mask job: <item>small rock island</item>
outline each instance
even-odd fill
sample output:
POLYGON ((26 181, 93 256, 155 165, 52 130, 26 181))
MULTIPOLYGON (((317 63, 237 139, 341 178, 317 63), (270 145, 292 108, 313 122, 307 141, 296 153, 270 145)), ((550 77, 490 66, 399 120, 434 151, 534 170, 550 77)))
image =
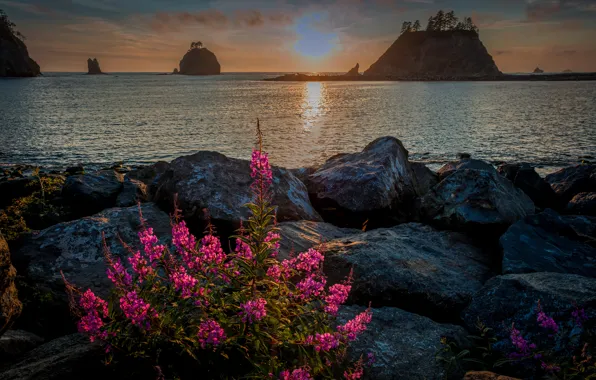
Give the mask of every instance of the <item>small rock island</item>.
POLYGON ((533 73, 538 74, 544 73, 544 70, 543 70, 538 67, 536 67, 533 72, 533 73))
POLYGON ((88 66, 88 75, 99 75, 104 74, 101 70, 98 60, 95 58, 93 59, 89 58, 87 62, 88 66))
POLYGON ((0 77, 34 77, 40 75, 40 67, 34 60, 30 58, 27 48, 24 42, 24 37, 20 32, 15 29, 15 24, 10 21, 4 12, 0 9, 0 77))
POLYGON ((221 67, 214 53, 203 46, 202 42, 192 42, 190 48, 183 58, 180 62, 180 68, 178 73, 184 75, 219 75, 221 72, 221 67))
POLYGON ((347 72, 346 76, 359 76, 359 63, 357 63, 356 66, 351 69, 347 72))

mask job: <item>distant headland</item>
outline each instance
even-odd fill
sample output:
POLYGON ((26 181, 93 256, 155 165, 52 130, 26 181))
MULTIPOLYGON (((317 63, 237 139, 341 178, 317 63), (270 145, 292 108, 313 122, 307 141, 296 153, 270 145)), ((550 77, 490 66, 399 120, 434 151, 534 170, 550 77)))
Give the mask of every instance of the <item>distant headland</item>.
POLYGON ((30 58, 27 48, 24 42, 25 38, 19 31, 15 29, 16 25, 10 21, 4 12, 0 9, 0 77, 34 77, 40 75, 40 67, 34 60, 30 58))

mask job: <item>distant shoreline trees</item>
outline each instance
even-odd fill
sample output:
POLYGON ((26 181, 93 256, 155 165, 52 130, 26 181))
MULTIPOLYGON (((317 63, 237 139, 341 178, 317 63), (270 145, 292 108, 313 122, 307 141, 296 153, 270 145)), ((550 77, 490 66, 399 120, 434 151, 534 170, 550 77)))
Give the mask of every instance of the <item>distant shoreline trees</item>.
MULTIPOLYGON (((479 33, 479 29, 473 22, 471 17, 466 17, 460 21, 455 15, 453 10, 446 13, 442 10, 439 10, 436 15, 430 17, 427 24, 426 31, 471 31, 477 34, 479 33)), ((402 24, 401 33, 402 34, 410 32, 416 32, 421 30, 421 25, 418 19, 414 23, 407 21, 402 24)))
POLYGON ((191 42, 190 49, 188 50, 199 49, 203 48, 204 44, 200 41, 196 41, 198 42, 191 42))

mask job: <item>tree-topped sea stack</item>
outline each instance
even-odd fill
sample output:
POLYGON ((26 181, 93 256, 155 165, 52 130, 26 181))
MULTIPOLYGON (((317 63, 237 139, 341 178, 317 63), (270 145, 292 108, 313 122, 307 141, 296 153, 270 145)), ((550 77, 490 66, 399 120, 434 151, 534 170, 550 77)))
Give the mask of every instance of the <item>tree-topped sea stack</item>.
POLYGON ((32 77, 40 75, 40 67, 34 60, 30 58, 27 48, 24 42, 25 38, 22 34, 15 29, 16 25, 10 21, 4 12, 0 9, 0 77, 32 77))
POLYGON ((390 47, 364 74, 371 76, 383 75, 411 79, 450 79, 497 76, 502 75, 494 61, 479 38, 478 29, 469 17, 460 22, 452 11, 447 13, 440 11, 436 15, 430 18, 425 31, 421 31, 421 24, 417 19, 414 23, 405 22, 402 27, 402 34, 390 47))
POLYGON ((98 60, 95 58, 93 59, 89 58, 87 62, 88 66, 88 73, 89 75, 93 75, 104 74, 101 70, 98 60))
POLYGON ((204 47, 200 41, 198 42, 192 42, 190 48, 183 58, 180 62, 180 67, 179 74, 188 75, 219 75, 221 72, 221 67, 214 53, 204 47))

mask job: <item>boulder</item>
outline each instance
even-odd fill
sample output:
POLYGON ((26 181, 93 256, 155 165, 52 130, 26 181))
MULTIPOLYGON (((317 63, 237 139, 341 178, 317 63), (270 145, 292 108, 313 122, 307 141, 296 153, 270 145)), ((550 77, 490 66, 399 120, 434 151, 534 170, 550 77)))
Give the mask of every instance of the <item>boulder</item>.
POLYGON ((20 356, 42 344, 44 339, 34 334, 20 330, 8 330, 4 335, 0 336, 0 363, 1 365, 4 359, 11 359, 20 356))
POLYGON ((596 278, 596 248, 586 243, 586 238, 581 236, 553 210, 548 209, 541 213, 528 216, 512 225, 500 239, 500 244, 503 249, 503 274, 518 273, 545 272, 572 273, 596 278))
POLYGON ((538 74, 544 73, 544 70, 543 70, 538 67, 536 67, 533 72, 534 73, 540 73, 538 74))
POLYGON ((566 212, 570 214, 579 215, 585 215, 596 216, 596 192, 583 192, 574 196, 570 201, 567 206, 566 212))
POLYGON ((123 186, 122 190, 118 196, 116 200, 116 207, 128 207, 136 205, 140 202, 146 202, 148 199, 147 190, 147 186, 143 182, 125 177, 123 182, 123 186))
POLYGON ((373 230, 325 243, 325 261, 323 268, 328 277, 329 283, 336 283, 343 280, 353 268, 353 283, 349 302, 360 305, 367 305, 372 302, 373 307, 392 306, 444 321, 455 321, 459 319, 459 314, 474 295, 492 275, 489 265, 489 257, 471 244, 464 235, 455 232, 439 231, 431 227, 416 223, 409 223, 390 228, 373 230))
POLYGON ((307 251, 308 249, 333 240, 360 233, 361 231, 357 229, 345 228, 340 228, 328 223, 308 221, 299 221, 295 222, 285 222, 278 225, 282 239, 280 243, 280 251, 278 257, 279 261, 289 258, 291 252, 299 253, 307 251))
POLYGON ((341 154, 332 157, 313 174, 308 178, 309 190, 313 202, 323 213, 324 217, 331 218, 335 215, 339 222, 347 220, 343 214, 356 216, 354 226, 360 227, 363 222, 368 219, 372 222, 391 216, 404 218, 410 214, 412 210, 413 201, 418 195, 418 186, 412 169, 408 159, 408 152, 399 140, 393 137, 382 137, 368 144, 361 153, 341 154), (324 211, 332 209, 332 213, 324 211), (337 212, 339 208, 341 215, 337 212))
MULTIPOLYGON (((252 200, 250 166, 248 161, 230 158, 216 152, 201 151, 193 155, 181 157, 173 161, 167 171, 161 176, 157 185, 154 200, 167 209, 172 209, 177 194, 178 207, 182 210, 183 218, 191 220, 204 220, 205 216, 204 209, 207 209, 212 220, 237 225, 242 220, 247 220, 250 214, 245 205, 252 200)), ((273 183, 271 189, 273 193, 273 205, 277 206, 277 221, 305 220, 321 221, 320 217, 310 203, 305 185, 286 169, 273 167, 273 183)))
POLYGON ((65 201, 71 205, 78 215, 91 215, 107 208, 115 206, 117 198, 123 187, 123 176, 113 170, 103 170, 93 173, 78 175, 72 175, 67 178, 62 191, 65 201))
POLYGON ((10 20, 2 20, 0 23, 0 77, 34 77, 40 75, 40 66, 30 57, 26 46, 21 35, 14 30, 14 26, 9 26, 10 20))
MULTIPOLYGON (((368 353, 373 353, 375 358, 374 364, 365 370, 365 379, 383 380, 404 379, 443 379, 445 375, 445 366, 434 358, 441 346, 441 338, 445 337, 451 341, 461 343, 465 342, 467 333, 462 327, 448 324, 439 324, 427 318, 395 308, 384 307, 372 309, 373 313, 372 320, 365 331, 350 346, 349 355, 352 360, 358 360, 362 355, 366 360, 368 353)), ((360 306, 348 306, 340 308, 338 323, 342 324, 366 309, 360 306)))
POLYGON ((560 217, 566 223, 570 225, 578 235, 588 238, 592 239, 596 242, 596 217, 585 216, 577 215, 565 215, 560 217))
POLYGON ((188 75, 219 75, 221 71, 221 67, 214 53, 206 48, 193 48, 186 53, 180 63, 180 67, 179 74, 188 75))
POLYGON ((459 170, 469 169, 482 170, 492 172, 497 172, 493 165, 484 161, 475 159, 465 158, 458 161, 450 162, 446 164, 437 171, 437 175, 439 176, 439 181, 441 181, 450 175, 459 170))
POLYGON ((524 332, 524 337, 531 342, 535 341, 534 336, 538 329, 535 309, 539 299, 542 308, 547 315, 555 316, 557 320, 567 321, 571 318, 571 314, 578 307, 583 308, 587 317, 592 320, 596 317, 596 279, 573 274, 551 273, 542 272, 538 273, 504 275, 493 278, 473 297, 472 301, 462 314, 462 318, 470 331, 474 331, 474 327, 478 320, 482 321, 487 327, 492 328, 498 340, 494 346, 496 350, 512 352, 513 348, 509 339, 509 329, 514 322, 516 329, 524 332))
POLYGON ((309 176, 315 173, 318 167, 312 166, 310 167, 304 167, 300 168, 290 169, 289 170, 294 176, 304 183, 307 187, 308 189, 309 185, 308 180, 309 176))
POLYGON ((503 164, 498 167, 497 171, 502 175, 527 194, 537 207, 542 209, 549 208, 553 208, 557 209, 559 205, 559 200, 556 194, 552 188, 530 165, 524 164, 503 164))
POLYGON ((467 373, 466 373, 464 377, 464 380, 520 380, 512 377, 499 375, 492 372, 486 371, 472 371, 467 373))
POLYGON ((69 176, 70 175, 84 174, 85 173, 85 169, 83 165, 82 164, 78 164, 78 165, 67 167, 65 170, 65 175, 69 176))
POLYGON ((560 198, 562 204, 566 204, 576 195, 583 192, 596 192, 596 165, 576 165, 578 166, 568 167, 546 176, 545 179, 551 186, 560 198))
MULTIPOLYGON (((69 314, 64 284, 60 272, 62 270, 67 280, 78 287, 85 289, 90 288, 102 297, 108 296, 112 285, 106 274, 106 267, 104 262, 102 234, 105 234, 106 243, 114 257, 125 257, 129 252, 122 246, 120 239, 135 249, 139 247, 138 232, 142 229, 138 206, 126 208, 112 208, 95 215, 72 221, 55 225, 26 237, 21 248, 12 253, 15 266, 26 279, 27 296, 23 295, 23 300, 26 305, 18 326, 23 329, 34 332, 44 337, 57 335, 74 327, 69 314)), ((171 236, 170 218, 153 203, 144 203, 141 207, 143 217, 162 242, 167 242, 171 236)))
POLYGON ((166 172, 170 165, 168 162, 163 161, 159 161, 155 163, 150 165, 144 166, 134 169, 127 174, 128 178, 140 181, 144 183, 148 187, 156 185, 159 179, 164 172, 166 172))
POLYGON ((0 209, 4 208, 10 205, 14 199, 21 198, 30 195, 36 188, 29 185, 38 179, 31 177, 25 177, 23 178, 5 178, 0 180, 0 209))
POLYGON ((497 174, 496 171, 465 169, 455 171, 455 172, 443 180, 426 194, 420 201, 422 218, 444 227, 455 229, 481 229, 496 234, 500 228, 505 228, 526 216, 534 213, 535 209, 533 202, 524 192, 517 188, 508 180, 497 174))
POLYGON ((88 74, 91 75, 103 74, 103 73, 100 68, 99 62, 98 62, 97 58, 91 59, 90 57, 87 61, 88 67, 88 74))
POLYGON ((418 195, 422 196, 429 192, 428 191, 439 183, 439 179, 438 175, 427 167, 423 163, 415 162, 411 162, 410 164, 418 186, 418 195))
POLYGON ((346 74, 346 76, 359 76, 359 63, 357 63, 356 66, 349 70, 346 74))
POLYGON ((11 262, 11 257, 8 244, 0 233, 0 336, 12 325, 14 321, 20 314, 22 309, 22 305, 18 297, 18 293, 14 283, 16 276, 16 271, 11 262))

